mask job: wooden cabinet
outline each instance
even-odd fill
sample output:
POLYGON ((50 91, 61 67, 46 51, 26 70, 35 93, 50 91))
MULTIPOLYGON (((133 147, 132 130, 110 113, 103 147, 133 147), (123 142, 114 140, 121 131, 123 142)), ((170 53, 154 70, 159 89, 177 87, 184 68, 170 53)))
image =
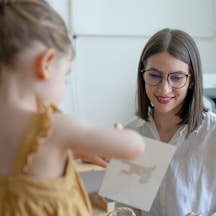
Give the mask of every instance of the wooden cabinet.
MULTIPOLYGON (((76 163, 77 171, 80 173, 95 172, 100 171, 106 170, 105 169, 99 166, 92 164, 88 163, 84 163, 80 160, 76 160, 76 163)), ((93 206, 92 205, 93 211, 93 216, 107 216, 108 213, 104 211, 93 206)))
POLYGON ((97 208, 93 207, 93 216, 107 216, 108 213, 104 211, 97 208))
POLYGON ((92 164, 88 163, 84 163, 80 160, 76 160, 76 167, 78 172, 80 173, 89 172, 93 172, 105 170, 105 169, 99 166, 92 164))

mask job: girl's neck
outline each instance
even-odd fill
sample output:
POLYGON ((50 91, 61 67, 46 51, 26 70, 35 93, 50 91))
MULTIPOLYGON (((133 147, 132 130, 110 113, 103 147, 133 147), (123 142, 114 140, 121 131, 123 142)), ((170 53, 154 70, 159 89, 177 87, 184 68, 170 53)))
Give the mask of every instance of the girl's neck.
POLYGON ((33 112, 37 111, 38 107, 36 94, 35 96, 34 92, 34 88, 33 90, 34 83, 30 82, 28 78, 22 77, 22 73, 15 71, 4 71, 6 72, 2 74, 3 81, 0 85, 0 101, 2 102, 0 107, 1 111, 4 109, 8 112, 11 110, 15 111, 16 110, 24 110, 28 111, 33 112))

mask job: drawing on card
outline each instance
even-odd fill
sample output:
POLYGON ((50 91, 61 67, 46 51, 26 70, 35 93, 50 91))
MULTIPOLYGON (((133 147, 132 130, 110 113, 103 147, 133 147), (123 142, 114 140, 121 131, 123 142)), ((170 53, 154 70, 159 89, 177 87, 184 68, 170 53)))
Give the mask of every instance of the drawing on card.
POLYGON ((152 173, 156 170, 156 166, 147 167, 140 165, 127 161, 122 161, 123 163, 128 165, 130 167, 126 170, 122 169, 120 170, 120 174, 131 175, 138 175, 140 178, 139 183, 142 184, 148 183, 151 177, 152 177, 152 173))

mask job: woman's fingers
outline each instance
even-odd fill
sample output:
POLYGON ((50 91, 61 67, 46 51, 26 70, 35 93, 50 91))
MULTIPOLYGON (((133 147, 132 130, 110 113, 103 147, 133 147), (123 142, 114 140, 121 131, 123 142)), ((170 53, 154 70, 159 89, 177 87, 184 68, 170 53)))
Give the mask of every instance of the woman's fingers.
POLYGON ((123 124, 117 123, 115 123, 114 126, 117 130, 118 129, 123 130, 124 129, 122 125, 123 124))

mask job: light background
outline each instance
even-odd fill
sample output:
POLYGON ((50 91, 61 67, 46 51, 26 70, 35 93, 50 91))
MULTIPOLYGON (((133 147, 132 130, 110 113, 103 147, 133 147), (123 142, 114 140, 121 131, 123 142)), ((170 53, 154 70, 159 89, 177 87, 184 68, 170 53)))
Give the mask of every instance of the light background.
MULTIPOLYGON (((49 0, 53 7, 58 11, 65 21, 73 38, 73 42, 76 54, 72 69, 72 73, 69 78, 65 97, 61 105, 61 107, 65 112, 80 116, 94 123, 112 126, 114 122, 118 121, 124 124, 134 115, 135 109, 136 75, 139 58, 141 52, 146 42, 152 34, 164 27, 179 28, 186 31, 192 35, 197 43, 202 59, 205 82, 204 85, 213 88, 213 94, 216 94, 216 0, 142 0, 49 0)), ((84 178, 87 183, 88 190, 92 191, 98 188, 103 177, 103 172, 84 174, 84 178)))

